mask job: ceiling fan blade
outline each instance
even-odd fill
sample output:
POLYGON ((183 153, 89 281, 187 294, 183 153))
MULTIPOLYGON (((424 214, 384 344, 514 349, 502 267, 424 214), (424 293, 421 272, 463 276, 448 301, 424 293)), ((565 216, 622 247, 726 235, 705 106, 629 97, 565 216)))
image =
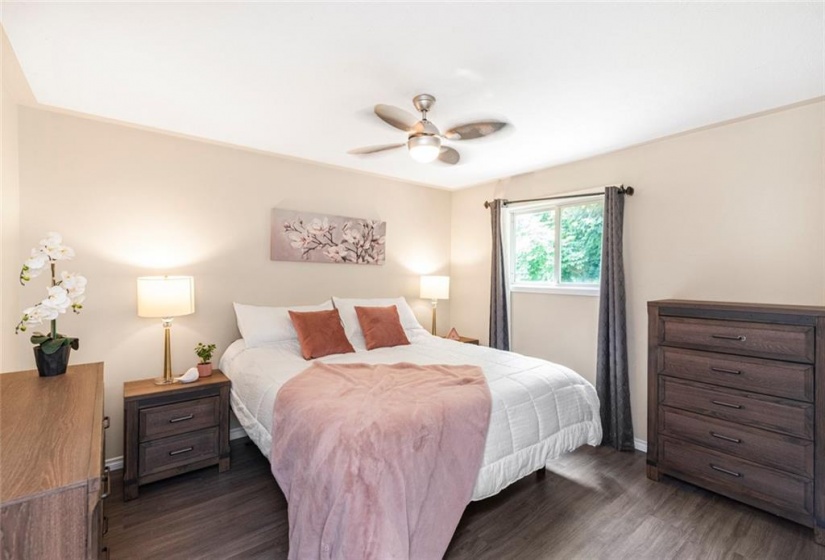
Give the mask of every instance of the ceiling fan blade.
POLYGON ((400 143, 398 144, 381 145, 358 148, 353 149, 346 152, 353 155, 367 155, 397 148, 404 146, 406 144, 400 143))
POLYGON ((450 140, 467 140, 474 139, 490 135, 509 125, 505 122, 497 121, 490 121, 480 121, 456 126, 445 132, 444 136, 450 140))
POLYGON ((452 148, 448 147, 442 147, 439 155, 438 160, 442 162, 450 165, 454 165, 458 163, 460 159, 460 155, 459 152, 452 148))
POLYGON ((377 104, 374 109, 376 115, 384 121, 394 127, 409 133, 418 121, 416 117, 400 108, 388 105, 377 104))

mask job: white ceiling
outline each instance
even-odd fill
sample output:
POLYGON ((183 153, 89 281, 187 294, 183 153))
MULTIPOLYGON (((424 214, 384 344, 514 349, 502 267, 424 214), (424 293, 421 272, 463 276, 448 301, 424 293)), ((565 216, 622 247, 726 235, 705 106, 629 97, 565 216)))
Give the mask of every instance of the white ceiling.
POLYGON ((570 161, 690 129, 825 95, 825 3, 810 3, 470 4, 387 3, 383 4, 164 3, 3 3, 0 17, 38 103, 170 131, 447 188, 462 187, 570 161), (496 137, 450 144, 463 153, 458 166, 415 163, 402 149, 362 159, 345 153, 355 147, 404 141, 404 135, 370 114, 375 103, 394 104, 412 112, 411 97, 422 91, 439 99, 429 118, 441 128, 481 117, 504 117, 515 126, 496 137))

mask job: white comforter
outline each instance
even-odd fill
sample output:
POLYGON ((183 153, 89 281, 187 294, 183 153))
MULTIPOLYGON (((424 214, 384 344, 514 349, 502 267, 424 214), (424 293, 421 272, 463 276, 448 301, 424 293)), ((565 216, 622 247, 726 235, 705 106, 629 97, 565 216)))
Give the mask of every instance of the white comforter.
MULTIPOLYGON (((434 337, 423 330, 406 332, 412 345, 330 356, 319 361, 334 363, 362 363, 467 364, 480 366, 486 376, 492 396, 492 410, 483 461, 474 489, 473 501, 494 495, 510 484, 545 465, 549 461, 584 444, 597 445, 602 437, 599 415, 599 402, 593 386, 569 368, 539 359, 434 337)), ((301 357, 298 341, 282 342, 265 347, 247 348, 243 340, 238 340, 229 347, 221 359, 219 368, 232 380, 231 401, 234 412, 249 436, 265 455, 269 458, 274 403, 277 391, 289 379, 310 365, 301 357)))

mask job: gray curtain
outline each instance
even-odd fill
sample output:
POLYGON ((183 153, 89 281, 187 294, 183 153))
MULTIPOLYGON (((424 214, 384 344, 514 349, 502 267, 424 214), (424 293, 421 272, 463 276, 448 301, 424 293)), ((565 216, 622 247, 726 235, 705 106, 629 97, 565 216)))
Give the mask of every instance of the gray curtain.
POLYGON ((633 451, 634 443, 628 375, 625 285, 623 262, 623 223, 624 195, 618 187, 608 187, 605 192, 598 339, 596 386, 601 405, 600 411, 603 433, 602 445, 610 446, 622 451, 633 451))
POLYGON ((490 206, 492 233, 492 263, 490 309, 489 340, 489 346, 502 350, 509 350, 509 335, 507 289, 507 277, 501 223, 501 212, 504 200, 497 199, 490 202, 490 206))

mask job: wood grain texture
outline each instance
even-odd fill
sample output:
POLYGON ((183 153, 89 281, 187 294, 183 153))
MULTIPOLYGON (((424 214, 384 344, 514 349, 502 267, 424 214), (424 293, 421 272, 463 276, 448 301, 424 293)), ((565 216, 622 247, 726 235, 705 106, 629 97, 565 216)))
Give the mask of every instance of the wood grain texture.
POLYGON ((128 401, 133 399, 142 398, 158 395, 164 396, 174 394, 178 392, 186 392, 195 389, 213 386, 219 386, 229 383, 229 379, 218 369, 213 369, 213 374, 208 377, 201 378, 194 382, 185 384, 181 383, 176 383, 168 385, 156 385, 153 378, 124 382, 124 400, 128 401))
POLYGON ((813 442, 747 426, 733 422, 711 418, 685 411, 663 406, 660 411, 660 422, 659 433, 695 443, 702 446, 793 473, 812 478, 814 474, 814 463, 813 442))
POLYGON ((649 423, 648 475, 655 480, 663 474, 675 476, 814 528, 814 541, 824 544, 825 508, 825 390, 825 308, 808 306, 778 306, 665 300, 649 303, 649 383, 648 410, 658 421, 649 423))
POLYGON ((663 320, 662 344, 741 355, 809 363, 814 362, 814 328, 806 326, 785 325, 739 321, 728 321, 668 317, 663 320))
POLYGON ((104 469, 103 364, 69 366, 67 374, 43 379, 34 371, 0 374, 0 510, 0 552, 3 558, 38 558, 93 559, 98 557, 100 549, 98 525, 101 519, 104 469))
MULTIPOLYGON (((468 505, 445 558, 449 560, 626 560, 767 559, 822 560, 821 549, 810 537, 810 529, 738 502, 666 476, 659 484, 645 479, 645 456, 640 453, 620 453, 610 449, 584 447, 551 463, 543 479, 531 476, 520 480, 495 497, 468 505)), ((112 560, 185 558, 258 559, 286 559, 288 538, 286 502, 269 469, 269 463, 248 440, 232 441, 233 470, 221 476, 213 469, 194 472, 144 487, 139 499, 124 503, 117 495, 109 507, 110 529, 107 540, 112 560)))
POLYGON ((128 501, 139 496, 139 486, 216 464, 222 473, 230 468, 229 443, 229 399, 230 381, 218 370, 214 370, 213 375, 191 384, 155 385, 152 379, 133 381, 124 384, 124 455, 123 498, 128 501))
POLYGON ((678 348, 660 347, 659 374, 771 395, 810 402, 814 401, 814 373, 812 365, 729 355, 678 348))
POLYGON ((813 439, 813 428, 814 406, 808 403, 751 393, 734 389, 717 387, 708 384, 685 381, 663 376, 660 380, 660 404, 709 416, 807 439, 813 439))
POLYGON ((36 370, 1 374, 0 381, 0 470, 3 474, 3 483, 0 487, 0 503, 6 503, 59 488, 80 484, 85 485, 101 476, 103 377, 103 363, 72 366, 66 374, 53 377, 39 377, 36 370))
POLYGON ((140 441, 146 441, 194 431, 218 425, 220 418, 220 399, 216 396, 142 409, 140 413, 139 424, 139 433, 140 441))

